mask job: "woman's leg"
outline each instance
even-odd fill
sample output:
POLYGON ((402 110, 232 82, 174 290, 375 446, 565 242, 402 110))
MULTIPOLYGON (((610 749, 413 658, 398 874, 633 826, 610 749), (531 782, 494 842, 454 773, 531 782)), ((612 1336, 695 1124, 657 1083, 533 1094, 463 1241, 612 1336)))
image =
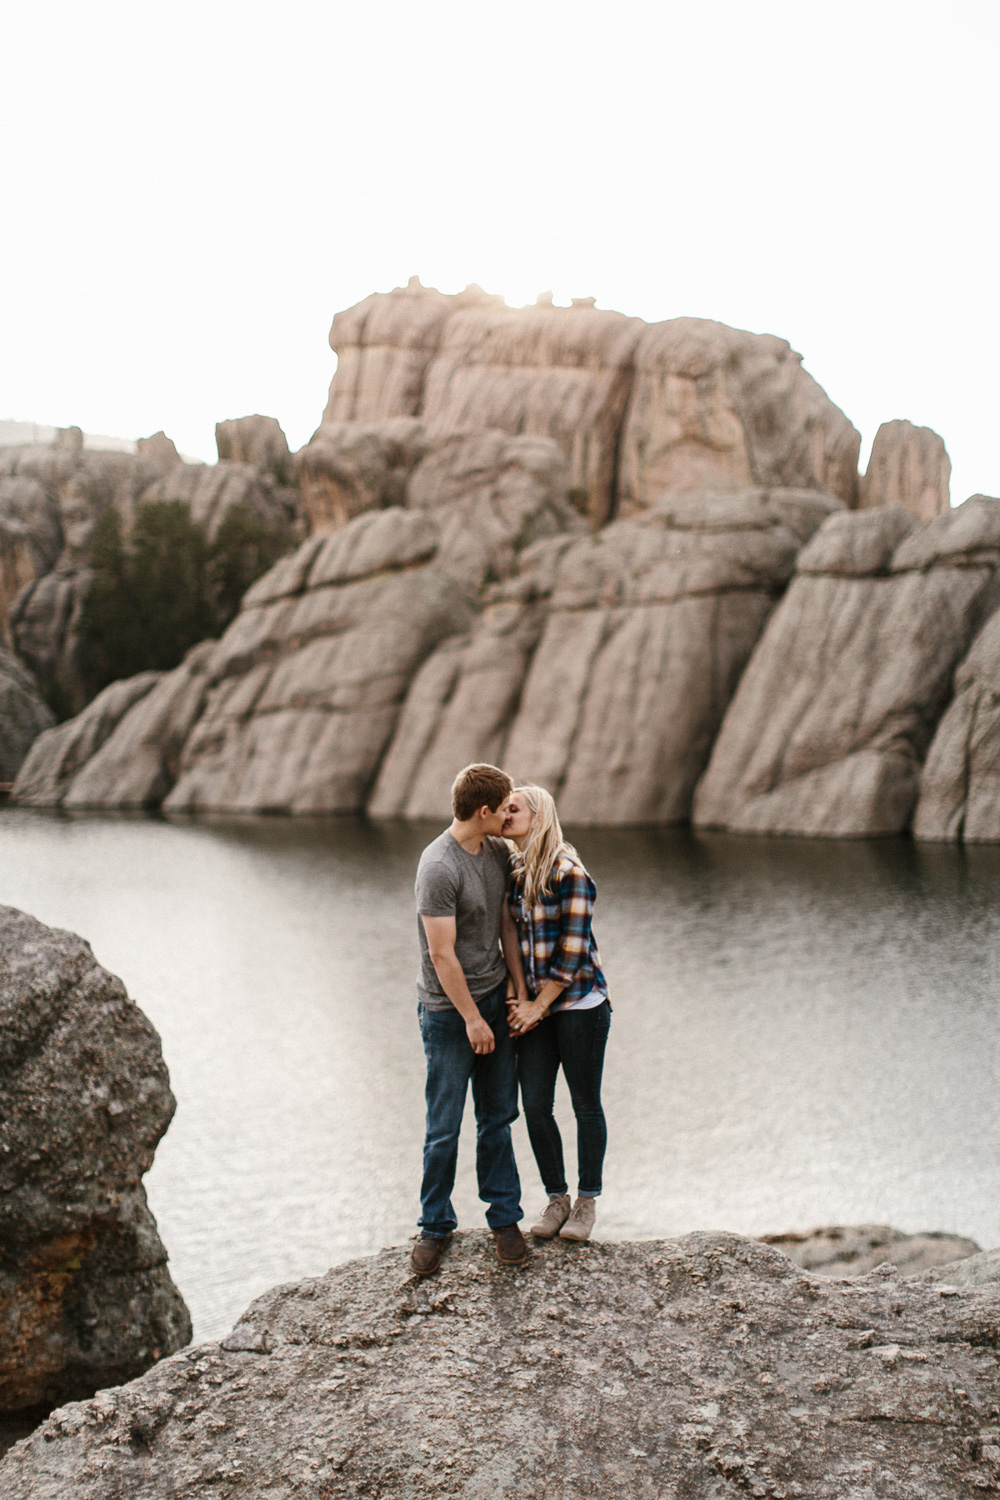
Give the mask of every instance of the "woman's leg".
POLYGON ((567 1190, 561 1136, 553 1114, 556 1078, 559 1065, 559 1053, 555 1034, 554 1017, 548 1017, 517 1041, 517 1061, 523 1108, 531 1145, 546 1192, 551 1196, 565 1194, 567 1190))
POLYGON ((598 1197, 602 1189, 602 1170, 607 1141, 607 1126, 601 1100, 601 1086, 605 1049, 610 1022, 611 1005, 606 1001, 599 1006, 583 1010, 558 1012, 550 1019, 554 1022, 558 1054, 569 1089, 577 1125, 578 1171, 578 1194, 582 1197, 598 1197))

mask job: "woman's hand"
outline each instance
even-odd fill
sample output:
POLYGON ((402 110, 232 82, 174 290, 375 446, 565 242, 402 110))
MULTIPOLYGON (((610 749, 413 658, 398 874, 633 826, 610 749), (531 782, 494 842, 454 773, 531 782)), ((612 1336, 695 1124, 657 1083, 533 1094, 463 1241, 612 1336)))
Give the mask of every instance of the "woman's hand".
POLYGON ((531 1030, 543 1019, 548 1011, 537 1002, 532 1002, 526 998, 516 999, 508 1001, 508 1021, 511 1034, 515 1036, 520 1036, 531 1030))

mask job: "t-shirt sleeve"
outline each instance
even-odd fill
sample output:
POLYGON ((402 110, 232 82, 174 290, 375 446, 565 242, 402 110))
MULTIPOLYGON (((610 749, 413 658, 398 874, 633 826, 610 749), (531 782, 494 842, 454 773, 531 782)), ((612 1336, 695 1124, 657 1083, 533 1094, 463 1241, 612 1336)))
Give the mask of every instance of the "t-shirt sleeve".
POLYGON ((430 916, 455 916, 457 909, 459 880, 456 872, 443 862, 437 861, 425 865, 418 870, 415 888, 418 915, 430 916))

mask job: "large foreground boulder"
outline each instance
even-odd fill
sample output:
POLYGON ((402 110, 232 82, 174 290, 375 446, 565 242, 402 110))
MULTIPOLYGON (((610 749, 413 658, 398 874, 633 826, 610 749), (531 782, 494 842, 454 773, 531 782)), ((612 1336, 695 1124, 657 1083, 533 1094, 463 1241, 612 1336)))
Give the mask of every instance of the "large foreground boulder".
POLYGON ((275 1289, 254 1302, 228 1338, 173 1357, 133 1384, 59 1411, 0 1466, 6 1500, 165 1500, 168 1496, 337 1500, 360 1496, 421 1500, 447 1495, 479 1500, 648 1500, 751 1496, 816 1500, 947 1500, 997 1488, 1000 1310, 995 1261, 987 1265, 982 1282, 902 1281, 890 1266, 852 1282, 815 1279, 772 1248, 721 1232, 639 1244, 545 1245, 521 1272, 498 1267, 488 1234, 458 1235, 438 1277, 415 1285, 400 1248, 339 1267, 322 1277, 275 1289))
POLYGON ((96 963, 88 944, 72 934, 51 929, 11 907, 0 907, 0 1415, 53 1405, 132 1378, 189 1341, 192 1330, 187 1310, 167 1270, 167 1256, 146 1201, 141 1181, 175 1108, 156 1033, 119 981, 96 963))
POLYGON ((920 772, 935 727, 951 696, 953 674, 979 628, 997 605, 997 567, 1000 562, 1000 501, 977 497, 921 526, 899 505, 831 517, 799 556, 795 579, 769 621, 725 717, 693 807, 697 826, 746 832, 846 836, 897 834, 907 829, 917 800, 920 772))

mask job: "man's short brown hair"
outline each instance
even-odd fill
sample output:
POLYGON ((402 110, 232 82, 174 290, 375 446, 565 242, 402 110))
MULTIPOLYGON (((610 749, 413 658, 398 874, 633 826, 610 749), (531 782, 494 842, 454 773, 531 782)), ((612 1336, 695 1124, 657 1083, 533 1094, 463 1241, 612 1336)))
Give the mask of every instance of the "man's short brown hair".
POLYGON ((461 770, 452 785, 452 805, 455 818, 462 822, 471 819, 481 807, 488 806, 491 812, 495 812, 513 791, 513 782, 505 772, 490 764, 474 763, 461 770))

